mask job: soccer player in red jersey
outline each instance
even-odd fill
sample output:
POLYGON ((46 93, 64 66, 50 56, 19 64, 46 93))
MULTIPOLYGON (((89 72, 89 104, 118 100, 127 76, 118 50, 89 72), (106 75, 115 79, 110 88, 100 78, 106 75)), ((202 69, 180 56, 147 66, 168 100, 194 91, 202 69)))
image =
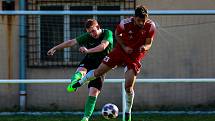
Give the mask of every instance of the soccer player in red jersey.
POLYGON ((116 29, 115 34, 117 41, 116 47, 105 57, 100 65, 97 69, 90 71, 77 83, 72 86, 76 88, 84 84, 85 82, 90 81, 103 75, 107 72, 113 68, 118 65, 125 65, 125 84, 126 98, 125 117, 124 121, 131 121, 131 109, 133 104, 134 94, 134 85, 136 78, 137 74, 140 72, 141 65, 141 61, 146 53, 151 47, 154 37, 156 29, 155 23, 151 20, 148 17, 148 11, 146 7, 142 5, 139 5, 135 10, 135 16, 122 20, 116 29))

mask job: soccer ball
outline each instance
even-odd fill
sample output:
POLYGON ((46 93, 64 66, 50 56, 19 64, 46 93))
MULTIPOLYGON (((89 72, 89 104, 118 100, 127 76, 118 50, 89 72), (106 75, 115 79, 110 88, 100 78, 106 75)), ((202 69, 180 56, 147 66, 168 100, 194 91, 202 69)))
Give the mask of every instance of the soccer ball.
POLYGON ((105 104, 102 109, 102 114, 105 119, 113 119, 118 117, 119 110, 117 106, 113 104, 109 103, 107 104, 105 104))

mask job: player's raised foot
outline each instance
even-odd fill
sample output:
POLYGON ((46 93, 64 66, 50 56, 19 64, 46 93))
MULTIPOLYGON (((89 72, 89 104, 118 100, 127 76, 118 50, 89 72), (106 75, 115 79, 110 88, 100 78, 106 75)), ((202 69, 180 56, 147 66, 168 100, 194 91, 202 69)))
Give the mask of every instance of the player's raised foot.
POLYGON ((125 111, 125 117, 124 121, 131 121, 131 114, 130 113, 126 113, 125 111))
POLYGON ((89 118, 87 117, 83 117, 81 121, 89 121, 89 118))
POLYGON ((70 92, 74 92, 78 89, 77 88, 73 88, 72 85, 73 84, 69 84, 67 87, 67 91, 70 92))
POLYGON ((77 79, 76 81, 72 81, 72 83, 67 86, 67 91, 70 92, 74 92, 78 89, 77 88, 81 86, 79 82, 78 81, 77 79))
POLYGON ((81 86, 82 85, 78 82, 74 83, 72 86, 73 88, 77 88, 81 86))

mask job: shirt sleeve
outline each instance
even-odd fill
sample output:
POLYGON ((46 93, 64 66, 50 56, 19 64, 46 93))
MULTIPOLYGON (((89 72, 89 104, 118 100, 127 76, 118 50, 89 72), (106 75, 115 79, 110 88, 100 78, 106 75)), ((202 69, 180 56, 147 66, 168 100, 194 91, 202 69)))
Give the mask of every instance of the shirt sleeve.
POLYGON ((83 45, 87 40, 90 36, 89 33, 88 34, 87 32, 77 37, 76 39, 79 45, 83 45))
POLYGON ((148 39, 149 38, 154 38, 156 29, 156 27, 153 21, 149 29, 148 39))
POLYGON ((105 30, 104 36, 103 40, 105 40, 112 44, 113 44, 113 35, 112 31, 108 30, 105 30))
POLYGON ((124 20, 121 20, 120 24, 118 24, 116 29, 118 33, 123 33, 124 29, 124 20))

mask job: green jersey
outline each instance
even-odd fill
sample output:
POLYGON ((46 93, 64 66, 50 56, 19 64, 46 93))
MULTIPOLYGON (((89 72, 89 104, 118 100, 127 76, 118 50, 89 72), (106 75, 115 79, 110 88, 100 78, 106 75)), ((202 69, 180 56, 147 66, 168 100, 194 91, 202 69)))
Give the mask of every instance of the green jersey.
POLYGON ((98 52, 89 54, 87 54, 88 57, 93 58, 104 58, 113 48, 113 36, 112 31, 111 31, 107 29, 102 29, 102 32, 99 38, 96 39, 89 35, 91 34, 87 33, 87 32, 81 35, 76 38, 77 41, 80 46, 84 46, 88 49, 93 48, 99 45, 104 40, 108 41, 109 43, 108 47, 103 51, 102 52, 98 52))

